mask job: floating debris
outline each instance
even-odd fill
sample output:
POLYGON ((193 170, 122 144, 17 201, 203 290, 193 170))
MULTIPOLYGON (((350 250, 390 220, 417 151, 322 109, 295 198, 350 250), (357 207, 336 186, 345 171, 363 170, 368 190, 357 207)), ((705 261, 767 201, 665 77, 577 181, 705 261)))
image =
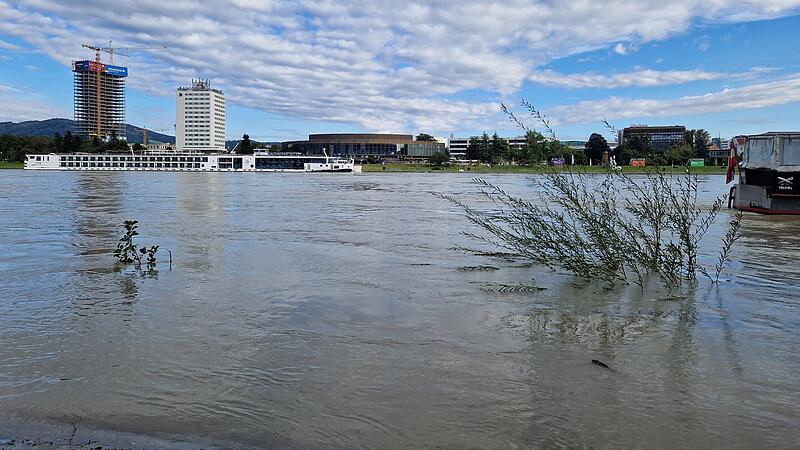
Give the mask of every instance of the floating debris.
POLYGON ((546 289, 535 285, 525 284, 512 285, 500 284, 488 284, 481 286, 481 290, 487 292, 510 293, 526 293, 544 290, 546 289))
POLYGON ((483 271, 496 271, 500 269, 497 267, 485 265, 480 265, 478 266, 463 266, 458 268, 457 270, 462 272, 483 271))

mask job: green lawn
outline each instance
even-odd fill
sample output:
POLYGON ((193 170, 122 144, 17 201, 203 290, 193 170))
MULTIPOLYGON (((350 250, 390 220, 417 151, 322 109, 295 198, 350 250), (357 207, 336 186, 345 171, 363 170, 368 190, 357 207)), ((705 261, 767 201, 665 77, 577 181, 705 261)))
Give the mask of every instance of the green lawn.
POLYGON ((24 163, 22 162, 16 162, 0 161, 0 169, 23 169, 24 167, 24 163))
MULTIPOLYGON (((451 166, 433 170, 430 165, 420 164, 364 164, 362 171, 367 172, 393 172, 436 173, 455 173, 462 169, 467 173, 513 173, 532 174, 545 172, 553 168, 545 166, 475 166, 461 167, 451 166)), ((643 168, 626 166, 622 168, 625 173, 642 173, 646 170, 652 171, 656 170, 668 173, 685 173, 686 167, 672 167, 668 166, 643 168)), ((692 172, 698 174, 724 174, 727 168, 723 166, 691 167, 692 172)), ((608 169, 603 166, 579 166, 574 169, 589 173, 605 173, 608 169)), ((570 168, 565 166, 564 171, 570 168)))

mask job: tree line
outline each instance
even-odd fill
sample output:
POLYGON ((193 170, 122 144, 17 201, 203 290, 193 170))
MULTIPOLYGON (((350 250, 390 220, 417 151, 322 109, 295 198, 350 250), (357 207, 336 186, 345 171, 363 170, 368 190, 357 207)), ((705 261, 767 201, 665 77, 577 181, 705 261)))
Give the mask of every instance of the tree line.
POLYGON ((575 164, 580 165, 591 164, 595 165, 603 162, 605 157, 615 157, 617 164, 628 165, 632 159, 646 159, 649 165, 686 164, 690 158, 708 158, 708 147, 711 141, 708 131, 700 129, 687 131, 682 142, 674 144, 666 152, 655 147, 647 135, 634 135, 628 138, 615 149, 611 149, 606 139, 600 133, 593 133, 585 144, 583 151, 573 149, 559 141, 547 138, 535 131, 528 131, 524 137, 525 141, 522 146, 511 146, 506 139, 499 137, 497 133, 490 136, 485 132, 480 136, 470 138, 465 158, 491 164, 517 164, 526 165, 545 164, 556 158, 561 159, 567 164, 574 158, 575 164))
POLYGON ((466 154, 467 159, 479 161, 490 164, 536 164, 545 163, 555 158, 559 158, 570 163, 573 157, 576 164, 586 164, 586 156, 583 152, 577 151, 556 140, 548 139, 536 131, 528 131, 524 137, 525 143, 521 146, 515 146, 509 145, 508 141, 500 137, 496 133, 491 136, 484 132, 482 136, 470 138, 466 154))
MULTIPOLYGON (((124 140, 119 139, 116 135, 112 135, 108 140, 102 141, 96 137, 85 139, 81 136, 67 131, 63 136, 57 132, 53 137, 41 136, 24 136, 4 135, 0 136, 0 159, 11 162, 24 161, 26 154, 59 153, 71 153, 80 152, 91 153, 124 152, 129 151, 128 143, 124 140)), ((141 144, 134 144, 134 150, 142 150, 141 144)))
MULTIPOLYGON (((684 165, 691 159, 697 158, 708 159, 708 147, 711 142, 709 133, 703 129, 687 130, 682 141, 674 144, 666 151, 656 148, 648 135, 640 134, 635 134, 627 138, 614 150, 613 154, 619 164, 629 164, 631 159, 645 159, 649 165, 666 165, 671 164, 684 165)), ((592 151, 597 151, 598 143, 592 144, 592 151)), ((590 146, 587 141, 587 152, 590 146)))

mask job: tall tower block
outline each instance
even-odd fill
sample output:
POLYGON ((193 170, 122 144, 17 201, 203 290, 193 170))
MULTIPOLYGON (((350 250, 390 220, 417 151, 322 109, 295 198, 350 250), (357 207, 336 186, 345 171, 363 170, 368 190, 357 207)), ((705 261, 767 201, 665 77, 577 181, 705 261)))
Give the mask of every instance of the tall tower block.
POLYGON ((96 136, 102 140, 114 136, 126 140, 125 99, 125 80, 128 74, 127 67, 108 65, 89 60, 73 61, 72 68, 74 75, 74 107, 75 133, 87 137, 92 137, 96 136))
POLYGON ((182 87, 176 90, 176 150, 184 152, 225 152, 226 109, 224 93, 220 90, 211 88, 210 80, 192 80, 192 87, 182 87))

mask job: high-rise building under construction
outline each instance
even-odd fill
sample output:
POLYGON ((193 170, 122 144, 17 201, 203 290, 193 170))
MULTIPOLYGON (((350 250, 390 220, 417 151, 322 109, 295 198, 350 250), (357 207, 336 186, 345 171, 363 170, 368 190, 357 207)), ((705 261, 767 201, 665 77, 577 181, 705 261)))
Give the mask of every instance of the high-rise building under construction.
POLYGON ((122 139, 126 139, 125 102, 125 79, 128 73, 127 67, 109 65, 89 60, 73 61, 72 69, 74 73, 74 109, 75 133, 87 137, 92 137, 96 136, 101 139, 106 139, 112 136, 122 139))

